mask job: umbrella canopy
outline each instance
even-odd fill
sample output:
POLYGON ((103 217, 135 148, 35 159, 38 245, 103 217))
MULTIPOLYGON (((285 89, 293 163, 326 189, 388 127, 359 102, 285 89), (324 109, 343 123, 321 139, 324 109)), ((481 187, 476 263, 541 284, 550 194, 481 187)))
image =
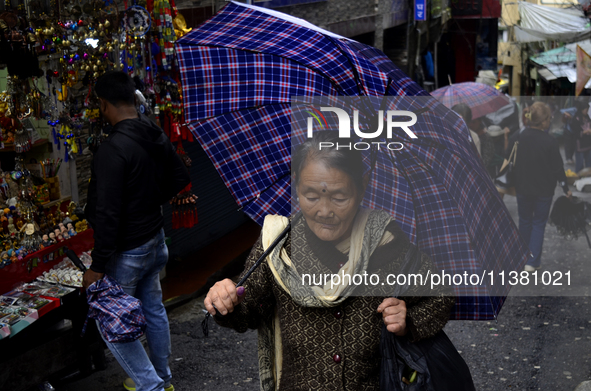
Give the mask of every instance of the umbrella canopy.
POLYGON ((500 91, 493 87, 485 84, 472 82, 465 82, 454 84, 440 88, 430 94, 441 101, 446 107, 450 108, 459 103, 466 103, 472 110, 472 118, 477 118, 494 112, 511 103, 510 99, 500 91))
POLYGON ((89 309, 83 332, 86 328, 86 323, 89 319, 93 319, 97 320, 102 333, 109 342, 131 342, 142 336, 147 325, 145 317, 141 308, 141 302, 136 298, 125 293, 120 285, 114 279, 106 274, 103 278, 90 285, 87 290, 87 301, 89 305, 89 309))
MULTIPOLYGON (((370 186, 363 202, 364 206, 386 210, 396 219, 411 241, 432 258, 440 270, 468 270, 475 273, 521 269, 529 252, 499 196, 471 145, 468 129, 458 116, 430 96, 402 72, 379 50, 335 35, 280 13, 231 2, 217 14, 177 42, 177 49, 182 76, 186 122, 212 161, 239 205, 255 220, 261 224, 265 215, 270 213, 288 216, 291 212, 290 164, 292 143, 302 139, 302 133, 292 132, 292 97, 343 96, 398 97, 387 106, 415 112, 427 110, 412 128, 418 137, 399 153, 380 153, 366 158, 375 160, 370 186)), ((456 287, 457 300, 452 316, 456 319, 493 319, 498 312, 509 288, 504 286, 492 295, 491 287, 484 283, 476 287, 456 287)), ((375 109, 383 103, 381 99, 376 99, 375 109)))

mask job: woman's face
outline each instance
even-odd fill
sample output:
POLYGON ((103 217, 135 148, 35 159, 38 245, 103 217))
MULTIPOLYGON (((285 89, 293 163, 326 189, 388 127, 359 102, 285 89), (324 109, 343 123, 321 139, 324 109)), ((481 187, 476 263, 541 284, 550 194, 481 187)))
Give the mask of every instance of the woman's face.
POLYGON ((310 160, 301 171, 297 189, 297 193, 301 210, 309 227, 320 240, 332 242, 338 242, 350 236, 353 221, 359 206, 362 196, 349 175, 338 169, 328 167, 322 162, 315 160, 310 160))

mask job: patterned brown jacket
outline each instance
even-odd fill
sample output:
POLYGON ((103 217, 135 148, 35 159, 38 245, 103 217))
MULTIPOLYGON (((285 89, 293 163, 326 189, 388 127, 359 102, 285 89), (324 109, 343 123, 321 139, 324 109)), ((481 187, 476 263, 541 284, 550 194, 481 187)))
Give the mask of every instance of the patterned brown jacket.
MULTIPOLYGON (((222 317, 215 317, 217 324, 233 328, 239 332, 258 328, 263 319, 269 319, 277 309, 279 315, 283 349, 283 362, 279 387, 280 391, 337 390, 364 391, 379 390, 379 373, 380 361, 379 344, 383 321, 377 309, 392 287, 379 285, 381 296, 367 296, 369 287, 359 286, 354 293, 339 306, 330 308, 312 308, 299 306, 276 282, 266 260, 245 282, 245 299, 232 313, 222 317)), ((448 320, 454 301, 450 290, 443 288, 434 289, 431 296, 412 296, 413 287, 401 298, 406 302, 407 310, 407 337, 414 341, 432 336, 442 329, 448 320)), ((294 253, 300 252, 298 259, 302 260, 296 269, 312 274, 335 274, 348 258, 333 247, 319 240, 301 220, 292 227, 293 238, 288 237, 285 246, 292 260, 294 253)), ((406 236, 396 223, 390 223, 386 229, 394 235, 394 240, 376 249, 370 258, 367 273, 376 273, 382 276, 391 273, 397 273, 410 244, 406 236)), ((260 237, 247 260, 245 270, 249 269, 263 253, 260 237)), ((423 276, 436 269, 427 255, 421 253, 421 265, 419 271, 423 276)))

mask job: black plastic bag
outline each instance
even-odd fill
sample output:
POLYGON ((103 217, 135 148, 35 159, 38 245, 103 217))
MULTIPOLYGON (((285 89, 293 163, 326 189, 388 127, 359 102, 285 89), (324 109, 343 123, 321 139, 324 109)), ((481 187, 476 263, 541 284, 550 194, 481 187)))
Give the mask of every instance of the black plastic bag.
POLYGON ((380 375, 380 391, 475 391, 475 389, 469 369, 465 362, 445 333, 441 331, 432 337, 412 343, 405 337, 399 337, 387 331, 385 324, 382 329, 381 346, 382 357, 380 375), (413 371, 417 372, 413 379, 413 371))
POLYGON ((591 248, 591 243, 587 231, 591 229, 591 204, 575 197, 570 200, 565 196, 560 196, 554 203, 549 218, 550 224, 556 227, 559 234, 563 235, 566 239, 575 240, 580 236, 585 236, 587 240, 589 248, 591 248))
POLYGON ((499 173, 497 177, 494 180, 494 184, 504 189, 509 189, 515 186, 515 168, 513 162, 509 162, 499 173))
MULTIPOLYGON (((384 323, 380 341, 381 356, 380 381, 380 391, 475 391, 469 368, 453 344, 442 330, 432 337, 412 343, 405 337, 399 337, 388 331, 384 323)), ((417 273, 420 263, 420 253, 417 247, 411 244, 407 252, 399 273, 407 275, 417 273)), ((395 285, 393 297, 399 297, 410 288, 409 283, 395 285)))

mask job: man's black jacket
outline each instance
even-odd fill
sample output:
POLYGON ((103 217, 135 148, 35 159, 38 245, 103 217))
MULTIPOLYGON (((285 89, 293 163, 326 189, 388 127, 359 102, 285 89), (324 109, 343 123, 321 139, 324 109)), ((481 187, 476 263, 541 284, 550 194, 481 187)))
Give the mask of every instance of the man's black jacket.
POLYGON ((92 255, 93 261, 91 269, 101 273, 105 271, 105 267, 115 252, 130 250, 149 241, 163 226, 163 218, 160 206, 168 201, 191 182, 187 169, 162 130, 145 116, 139 118, 123 120, 116 124, 106 141, 102 143, 95 154, 91 170, 91 179, 88 191, 88 202, 85 212, 87 218, 94 231, 95 246, 92 255))

